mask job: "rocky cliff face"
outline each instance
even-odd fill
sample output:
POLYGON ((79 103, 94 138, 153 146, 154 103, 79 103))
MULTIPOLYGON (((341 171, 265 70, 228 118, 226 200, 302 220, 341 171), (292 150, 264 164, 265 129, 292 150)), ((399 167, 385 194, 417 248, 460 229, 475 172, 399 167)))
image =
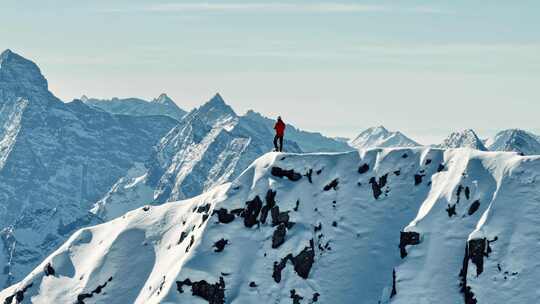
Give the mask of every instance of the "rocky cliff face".
POLYGON ((0 301, 15 303, 14 299, 35 303, 261 303, 502 303, 533 303, 537 300, 536 287, 540 274, 534 258, 538 253, 537 212, 540 171, 540 158, 507 153, 482 152, 470 149, 443 150, 426 148, 373 150, 343 154, 292 154, 270 153, 260 158, 236 179, 192 199, 155 206, 145 206, 105 224, 80 230, 22 281, 0 293, 0 301))
POLYGON ((21 278, 73 232, 84 225, 95 223, 96 219, 88 211, 93 203, 104 195, 117 180, 136 162, 143 162, 152 154, 153 146, 177 123, 172 119, 161 117, 143 117, 117 116, 91 108, 80 101, 63 103, 48 91, 47 81, 34 63, 8 50, 0 54, 0 260, 0 286, 4 286, 21 278))

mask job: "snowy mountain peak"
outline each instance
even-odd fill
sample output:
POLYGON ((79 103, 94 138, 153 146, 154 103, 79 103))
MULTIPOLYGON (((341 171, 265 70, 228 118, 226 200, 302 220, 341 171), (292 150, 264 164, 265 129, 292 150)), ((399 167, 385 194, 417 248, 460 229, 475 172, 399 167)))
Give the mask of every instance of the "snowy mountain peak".
POLYGON ((42 75, 38 66, 33 62, 15 53, 8 49, 3 52, 0 56, 0 85, 5 86, 43 91, 48 89, 48 85, 46 78, 42 75))
POLYGON ((487 151, 487 149, 480 138, 477 135, 474 130, 470 129, 466 129, 461 131, 451 133, 443 142, 440 146, 442 148, 471 148, 483 151, 487 151))
POLYGON ((237 114, 234 111, 224 100, 218 92, 214 97, 197 109, 190 113, 191 116, 197 116, 205 121, 208 125, 213 126, 220 124, 227 123, 238 118, 237 114))
POLYGON ((495 137, 491 138, 486 141, 486 145, 490 150, 495 151, 511 151, 519 153, 526 155, 536 155, 540 154, 540 142, 537 136, 533 134, 523 130, 519 129, 507 129, 509 130, 504 130, 496 134, 495 137))
POLYGON ((152 100, 153 103, 162 104, 164 105, 177 107, 176 103, 165 93, 162 93, 156 98, 152 100))
POLYGON ((354 139, 348 143, 353 147, 359 149, 367 149, 379 147, 408 147, 419 146, 419 144, 398 131, 394 132, 389 131, 383 126, 377 126, 369 128, 362 132, 354 139))
POLYGON ((86 95, 82 95, 80 98, 81 101, 86 103, 89 99, 86 95))

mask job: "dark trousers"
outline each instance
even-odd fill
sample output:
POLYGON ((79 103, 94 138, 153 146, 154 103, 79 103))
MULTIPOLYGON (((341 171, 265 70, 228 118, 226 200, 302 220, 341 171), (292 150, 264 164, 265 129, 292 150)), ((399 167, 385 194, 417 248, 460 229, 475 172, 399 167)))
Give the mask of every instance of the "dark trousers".
POLYGON ((283 136, 275 135, 274 139, 274 143, 275 151, 283 152, 283 136), (278 141, 279 143, 279 148, 278 145, 278 141))

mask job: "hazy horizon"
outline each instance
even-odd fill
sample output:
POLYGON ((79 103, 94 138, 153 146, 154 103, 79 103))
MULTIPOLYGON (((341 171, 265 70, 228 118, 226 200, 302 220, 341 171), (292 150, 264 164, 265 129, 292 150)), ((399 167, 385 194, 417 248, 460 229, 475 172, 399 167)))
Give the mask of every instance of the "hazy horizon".
POLYGON ((534 132, 540 132, 537 118, 540 108, 537 80, 540 75, 540 19, 535 16, 540 4, 532 1, 513 3, 494 1, 489 4, 467 1, 400 2, 302 1, 278 2, 252 1, 218 1, 206 3, 183 1, 94 1, 90 3, 78 3, 62 0, 54 4, 13 2, 0 4, 0 16, 6 25, 0 28, 0 49, 10 49, 36 62, 48 80, 51 91, 65 102, 84 95, 97 98, 132 97, 151 99, 165 92, 186 111, 198 106, 219 92, 240 115, 251 108, 270 117, 281 115, 289 122, 301 128, 331 136, 353 137, 367 127, 382 125, 391 130, 398 130, 424 144, 439 142, 452 131, 472 128, 483 138, 494 135, 496 131, 509 128, 520 128, 534 132))

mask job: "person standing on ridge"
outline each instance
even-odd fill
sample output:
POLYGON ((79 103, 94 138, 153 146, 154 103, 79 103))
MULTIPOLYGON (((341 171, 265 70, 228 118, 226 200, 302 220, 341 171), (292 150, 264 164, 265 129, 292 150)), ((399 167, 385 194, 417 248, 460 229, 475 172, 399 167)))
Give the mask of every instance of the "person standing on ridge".
POLYGON ((286 126, 281 117, 282 116, 278 116, 277 121, 274 127, 276 133, 274 138, 274 142, 275 152, 282 152, 283 150, 283 144, 284 134, 286 127, 286 126), (278 145, 278 140, 279 142, 279 148, 278 145))

